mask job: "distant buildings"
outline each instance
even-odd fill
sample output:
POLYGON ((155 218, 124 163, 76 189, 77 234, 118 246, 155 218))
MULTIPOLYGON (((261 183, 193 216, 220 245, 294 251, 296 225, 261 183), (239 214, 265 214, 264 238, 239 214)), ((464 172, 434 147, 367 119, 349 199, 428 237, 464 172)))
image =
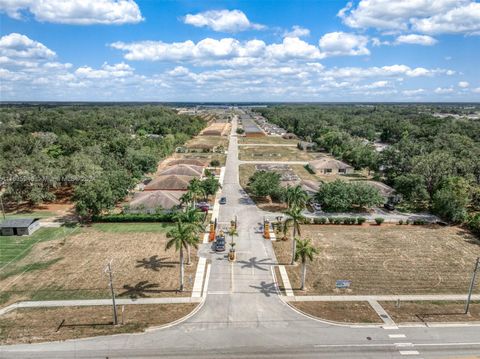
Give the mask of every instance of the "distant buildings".
POLYGON ((309 165, 312 170, 319 174, 327 175, 342 174, 349 174, 354 173, 354 168, 351 166, 341 161, 328 157, 323 157, 309 162, 309 165))

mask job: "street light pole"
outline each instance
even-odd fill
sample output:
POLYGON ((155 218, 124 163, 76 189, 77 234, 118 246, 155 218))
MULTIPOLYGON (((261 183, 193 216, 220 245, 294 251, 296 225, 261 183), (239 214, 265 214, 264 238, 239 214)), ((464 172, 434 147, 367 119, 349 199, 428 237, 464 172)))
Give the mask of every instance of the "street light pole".
POLYGON ((115 296, 113 284, 113 275, 111 266, 112 260, 106 265, 105 272, 109 274, 109 284, 111 291, 112 300, 113 310, 113 324, 116 325, 118 324, 117 316, 117 312, 115 300, 115 296))
POLYGON ((475 283, 476 275, 479 268, 480 257, 477 257, 475 266, 472 277, 469 289, 469 291, 465 307, 465 314, 468 314, 471 298, 472 293, 475 283))

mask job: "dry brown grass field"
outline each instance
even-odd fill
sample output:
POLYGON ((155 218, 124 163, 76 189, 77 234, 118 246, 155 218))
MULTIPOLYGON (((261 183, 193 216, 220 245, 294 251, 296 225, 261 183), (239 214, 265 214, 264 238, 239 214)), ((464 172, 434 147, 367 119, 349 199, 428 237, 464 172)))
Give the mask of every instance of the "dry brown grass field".
MULTIPOLYGON (((189 313, 195 308, 196 304, 162 304, 158 305, 128 305, 124 306, 123 324, 112 326, 112 306, 77 307, 18 309, 3 316, 0 325, 0 344, 11 344, 40 342, 73 339, 96 336, 135 332, 140 332, 148 327, 162 325, 180 319, 189 313)), ((122 316, 121 306, 118 306, 118 318, 120 324, 122 316)))
MULTIPOLYGON (((476 257, 480 255, 480 242, 469 233, 458 227, 387 225, 340 226, 336 225, 303 225, 302 230, 302 238, 311 238, 315 246, 320 250, 320 254, 308 265, 307 276, 307 291, 296 294, 318 294, 322 295, 341 294, 407 294, 466 293, 476 257), (335 280, 352 280, 351 289, 335 289, 335 280)), ((289 263, 291 252, 291 241, 275 241, 274 246, 279 263, 289 263)), ((293 288, 300 288, 300 265, 286 267, 293 288)))
POLYGON ((243 146, 239 147, 239 159, 247 161, 309 161, 322 156, 322 154, 310 152, 302 151, 295 147, 267 146, 257 147, 253 146, 243 146))
POLYGON ((367 302, 328 302, 308 301, 306 302, 290 302, 289 304, 293 307, 309 315, 323 319, 337 322, 354 323, 384 323, 378 315, 367 302))
POLYGON ((299 141, 295 139, 283 139, 282 137, 276 136, 253 137, 250 137, 238 136, 238 143, 241 144, 285 144, 292 145, 292 144, 296 145, 299 141))
POLYGON ((190 296, 197 263, 196 250, 192 249, 192 264, 185 267, 185 291, 181 293, 177 292, 179 281, 179 254, 172 249, 165 251, 167 225, 156 223, 140 223, 136 224, 113 223, 109 224, 96 224, 88 228, 83 228, 77 233, 61 239, 48 240, 35 244, 26 256, 11 265, 1 273, 0 286, 4 299, 2 305, 7 305, 15 301, 24 300, 109 298, 108 279, 104 269, 109 260, 113 260, 114 282, 115 291, 118 297, 132 298, 171 296, 190 296))

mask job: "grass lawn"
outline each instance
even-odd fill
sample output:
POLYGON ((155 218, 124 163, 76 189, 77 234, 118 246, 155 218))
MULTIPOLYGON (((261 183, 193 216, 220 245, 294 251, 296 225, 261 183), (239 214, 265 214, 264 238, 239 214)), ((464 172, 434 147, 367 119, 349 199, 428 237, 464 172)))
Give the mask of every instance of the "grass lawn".
POLYGON ((252 137, 250 137, 238 136, 238 143, 241 144, 295 144, 295 146, 298 142, 298 140, 294 139, 283 139, 282 137, 274 136, 252 137))
POLYGON ((94 229, 102 232, 115 233, 133 233, 137 232, 146 233, 153 233, 157 232, 162 233, 167 231, 172 227, 173 223, 95 223, 90 226, 94 229))
POLYGON ((56 240, 60 240, 79 231, 79 227, 61 227, 59 228, 41 228, 35 232, 30 236, 0 236, 0 277, 3 272, 4 267, 8 264, 20 260, 26 256, 34 245, 45 241, 56 240))
MULTIPOLYGON (((26 212, 6 213, 6 220, 10 219, 29 218, 46 218, 53 217, 57 215, 57 213, 50 211, 32 211, 30 212, 26 212)), ((0 222, 3 221, 3 216, 0 216, 0 222)))
POLYGON ((268 146, 258 147, 254 146, 245 146, 239 147, 239 159, 249 161, 309 161, 316 158, 321 154, 316 153, 301 151, 294 147, 282 147, 268 146))
MULTIPOLYGON (((157 326, 169 323, 185 316, 195 308, 197 304, 180 304, 138 305, 125 305, 123 325, 112 326, 112 307, 108 306, 76 307, 50 308, 28 308, 18 309, 3 316, 0 322, 0 344, 9 344, 28 343, 63 340, 104 335, 137 332, 141 332, 151 326, 157 326)), ((120 324, 122 319, 121 306, 118 306, 118 319, 120 324)))
MULTIPOLYGON (((407 294, 466 293, 475 259, 480 255, 480 242, 469 233, 457 227, 425 226, 374 225, 352 226, 324 225, 303 225, 301 234, 303 238, 311 238, 314 245, 320 250, 320 254, 307 267, 307 292, 296 291, 298 295, 310 294, 407 294), (352 280, 351 289, 335 289, 336 280, 352 280)), ((279 263, 288 263, 291 257, 291 241, 278 241, 273 243, 279 263)), ((300 266, 286 266, 293 289, 300 288, 300 266)), ((475 293, 480 293, 478 286, 475 293)))
POLYGON ((383 323, 383 322, 376 312, 372 309, 368 302, 321 302, 307 301, 305 302, 289 302, 289 305, 305 313, 318 318, 332 321, 348 323, 383 323))
POLYGON ((413 301, 409 302, 405 301, 400 303, 400 307, 396 308, 396 302, 379 302, 388 313, 394 321, 399 323, 404 322, 455 322, 476 321, 480 321, 480 301, 471 302, 468 314, 464 314, 464 301, 453 302, 449 301, 413 301))
POLYGON ((226 154, 214 153, 208 152, 210 153, 176 153, 170 157, 172 158, 170 159, 197 159, 206 162, 207 166, 213 160, 217 160, 220 162, 220 166, 224 166, 226 161, 226 154))
POLYGON ((104 271, 105 266, 111 259, 114 273, 114 287, 118 297, 132 297, 187 296, 191 294, 197 261, 196 250, 192 249, 192 264, 185 267, 185 291, 181 293, 177 292, 179 271, 179 255, 173 248, 165 252, 166 236, 166 228, 161 224, 141 224, 137 226, 125 223, 119 224, 96 224, 91 227, 85 227, 80 231, 63 238, 46 240, 32 245, 28 254, 10 265, 0 278, 1 297, 5 305, 21 300, 39 300, 105 298, 109 297, 108 279, 104 271), (136 227, 136 231, 132 231, 131 227, 136 227))

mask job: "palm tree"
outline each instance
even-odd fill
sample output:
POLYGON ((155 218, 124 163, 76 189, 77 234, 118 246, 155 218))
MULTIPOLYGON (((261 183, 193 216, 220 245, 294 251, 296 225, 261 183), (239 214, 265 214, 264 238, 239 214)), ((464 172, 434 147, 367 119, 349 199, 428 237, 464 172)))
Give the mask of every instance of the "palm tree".
POLYGON ((231 237, 231 244, 235 243, 233 241, 234 236, 238 236, 238 233, 235 227, 231 226, 228 231, 228 233, 231 237))
POLYGON ((188 191, 187 190, 180 198, 180 202, 184 205, 188 206, 192 206, 193 208, 193 200, 192 193, 188 191))
POLYGON ((286 195, 287 204, 289 208, 298 207, 302 209, 304 209, 306 205, 306 203, 308 199, 308 195, 306 191, 304 191, 300 185, 296 185, 296 186, 287 188, 286 195))
POLYGON ((193 206, 195 207, 196 203, 199 198, 204 198, 205 196, 205 191, 201 180, 197 178, 193 178, 190 182, 187 188, 188 193, 189 191, 193 202, 193 206))
POLYGON ((301 291, 305 289, 306 269, 306 265, 307 259, 313 261, 313 256, 319 253, 318 249, 312 245, 310 239, 306 239, 304 240, 298 239, 298 243, 295 254, 295 260, 301 259, 302 265, 301 291))
POLYGON ((165 251, 174 246, 176 251, 179 251, 180 255, 180 285, 179 290, 183 292, 184 286, 184 261, 183 248, 187 249, 191 245, 197 248, 198 237, 196 236, 191 224, 185 224, 178 220, 176 227, 171 229, 167 234, 167 238, 169 239, 166 244, 165 251))
POLYGON ((304 217, 301 212, 302 211, 299 207, 294 207, 289 209, 284 213, 289 217, 286 221, 286 225, 292 224, 293 229, 292 244, 292 256, 291 265, 293 265, 295 261, 296 243, 296 234, 298 233, 299 236, 301 236, 300 226, 300 222, 304 219, 304 217))
MULTIPOLYGON (((193 207, 187 207, 184 212, 178 212, 174 214, 174 219, 181 222, 191 224, 193 230, 195 234, 197 239, 197 244, 199 241, 198 235, 204 231, 204 220, 205 216, 202 212, 197 209, 193 207)), ((191 265, 191 248, 189 245, 187 248, 187 265, 191 265)))

